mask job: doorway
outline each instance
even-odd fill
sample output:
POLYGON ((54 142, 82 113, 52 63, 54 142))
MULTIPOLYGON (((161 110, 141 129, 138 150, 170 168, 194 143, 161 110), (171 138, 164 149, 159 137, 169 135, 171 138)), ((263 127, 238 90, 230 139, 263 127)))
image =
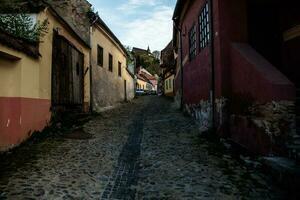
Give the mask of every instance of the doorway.
POLYGON ((84 71, 83 73, 84 58, 83 54, 72 45, 68 40, 61 36, 54 30, 53 42, 52 75, 52 108, 75 109, 83 109, 83 98, 84 71))
POLYGON ((128 100, 127 95, 127 82, 128 81, 124 80, 124 98, 125 102, 128 100))

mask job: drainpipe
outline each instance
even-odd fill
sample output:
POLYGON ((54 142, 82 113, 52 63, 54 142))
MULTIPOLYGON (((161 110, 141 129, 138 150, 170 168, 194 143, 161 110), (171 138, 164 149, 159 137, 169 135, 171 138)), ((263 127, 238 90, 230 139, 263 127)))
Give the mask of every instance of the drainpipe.
POLYGON ((183 110, 184 108, 184 78, 183 63, 183 55, 182 40, 182 32, 180 29, 179 33, 180 39, 180 60, 181 76, 181 88, 182 92, 181 99, 181 104, 180 109, 183 110))
POLYGON ((211 35, 210 40, 211 38, 210 47, 210 56, 211 74, 211 92, 210 96, 212 104, 212 129, 214 133, 216 129, 215 123, 216 119, 215 112, 216 111, 215 104, 215 64, 214 55, 215 51, 214 46, 214 36, 215 38, 214 29, 214 25, 213 6, 213 1, 215 0, 209 0, 208 2, 209 6, 209 10, 210 24, 210 33, 211 35))
POLYGON ((98 18, 97 18, 91 23, 90 28, 90 55, 89 54, 90 60, 90 112, 92 113, 94 110, 93 105, 94 101, 93 96, 94 96, 93 91, 93 73, 92 56, 92 40, 93 26, 97 21, 98 18))
POLYGON ((94 100, 93 98, 94 94, 93 96, 93 71, 92 73, 93 69, 92 62, 91 58, 92 60, 92 56, 91 53, 92 55, 92 50, 90 50, 90 111, 92 114, 94 110, 93 107, 94 100))

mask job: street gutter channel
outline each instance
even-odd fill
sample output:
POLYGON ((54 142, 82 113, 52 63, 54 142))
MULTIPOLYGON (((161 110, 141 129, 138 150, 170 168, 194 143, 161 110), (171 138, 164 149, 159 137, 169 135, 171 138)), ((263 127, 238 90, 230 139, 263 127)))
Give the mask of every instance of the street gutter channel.
POLYGON ((141 144, 143 135, 144 117, 142 111, 141 114, 137 115, 133 121, 133 122, 129 128, 129 136, 126 143, 123 148, 119 156, 118 161, 117 167, 114 169, 113 173, 110 178, 109 182, 102 194, 102 199, 123 199, 130 200, 135 199, 136 190, 135 185, 136 187, 138 182, 139 164, 139 159, 141 152, 141 144))

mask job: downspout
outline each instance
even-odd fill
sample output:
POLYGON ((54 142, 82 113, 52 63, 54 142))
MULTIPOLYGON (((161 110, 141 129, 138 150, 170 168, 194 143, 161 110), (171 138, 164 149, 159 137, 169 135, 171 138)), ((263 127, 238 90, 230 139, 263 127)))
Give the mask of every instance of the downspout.
POLYGON ((181 91, 182 89, 181 93, 182 91, 181 98, 181 102, 180 109, 183 110, 184 108, 184 78, 183 63, 183 55, 182 40, 182 32, 183 31, 179 30, 180 44, 180 61, 181 77, 181 91))
MULTIPOLYGON (((91 47, 89 58, 90 56, 90 111, 92 114, 94 110, 93 107, 94 100, 93 98, 94 94, 93 96, 93 73, 92 58, 92 49, 91 47)), ((92 36, 91 38, 92 30, 92 26, 90 29, 90 43, 93 43, 91 42, 92 36)))
POLYGON ((215 0, 210 0, 208 1, 209 7, 209 15, 211 24, 210 27, 211 42, 210 43, 210 56, 211 74, 211 92, 210 96, 212 105, 212 131, 215 132, 216 128, 215 122, 216 120, 216 115, 215 110, 216 112, 215 103, 215 62, 214 58, 215 58, 214 52, 215 54, 214 39, 215 36, 214 31, 214 25, 213 6, 213 1, 215 0))
POLYGON ((97 21, 98 18, 97 18, 91 23, 90 28, 90 48, 91 46, 90 52, 90 56, 89 54, 90 60, 90 112, 92 113, 94 110, 93 106, 94 104, 94 100, 93 95, 94 97, 93 90, 93 73, 92 56, 92 37, 93 39, 92 34, 93 26, 97 21))

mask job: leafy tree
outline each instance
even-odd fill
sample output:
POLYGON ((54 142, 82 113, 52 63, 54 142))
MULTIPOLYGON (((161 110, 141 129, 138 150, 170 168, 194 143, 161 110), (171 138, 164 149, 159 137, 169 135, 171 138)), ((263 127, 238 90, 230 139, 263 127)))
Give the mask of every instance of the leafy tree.
POLYGON ((159 59, 157 59, 154 55, 150 53, 151 54, 142 54, 136 55, 136 63, 138 68, 138 66, 142 66, 146 69, 152 74, 159 74, 160 72, 160 63, 159 59))
POLYGON ((19 38, 25 39, 34 42, 40 42, 42 37, 46 36, 45 35, 48 31, 48 21, 47 19, 42 22, 38 21, 37 23, 34 23, 32 18, 28 14, 20 13, 15 13, 13 14, 4 14, 0 15, 0 29, 19 38))
POLYGON ((152 55, 153 53, 153 55, 156 59, 160 59, 160 53, 161 55, 160 51, 153 51, 152 55))

